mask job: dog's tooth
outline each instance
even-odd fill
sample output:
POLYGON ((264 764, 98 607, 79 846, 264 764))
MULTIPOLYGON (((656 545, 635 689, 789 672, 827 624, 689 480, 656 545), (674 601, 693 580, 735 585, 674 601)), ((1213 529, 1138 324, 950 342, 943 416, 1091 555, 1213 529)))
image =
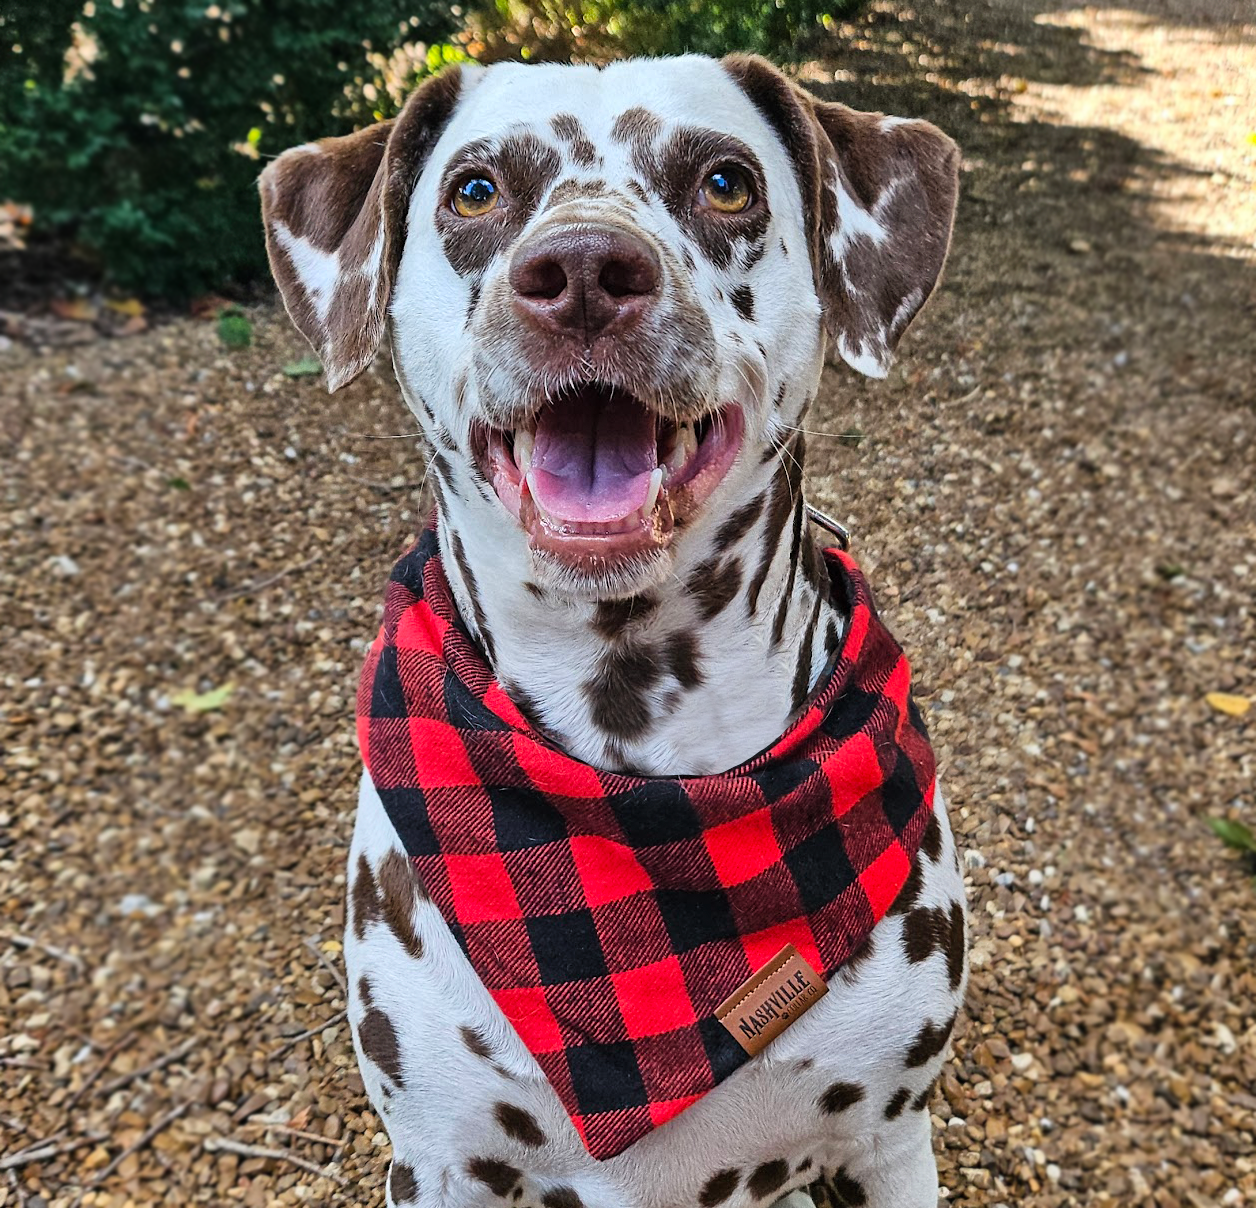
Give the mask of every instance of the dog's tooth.
POLYGON ((533 455, 535 440, 534 432, 526 428, 517 428, 514 435, 514 459, 521 473, 525 476, 529 473, 533 455))
POLYGON ((663 480, 663 467, 656 467, 651 475, 646 499, 642 510, 645 515, 649 515, 653 511, 663 480))
POLYGON ((678 426, 674 444, 666 459, 665 464, 671 474, 679 473, 697 450, 698 442, 692 424, 684 423, 678 426))
POLYGON ((535 501, 536 495, 534 471, 530 469, 523 475, 523 480, 527 487, 529 492, 535 501))

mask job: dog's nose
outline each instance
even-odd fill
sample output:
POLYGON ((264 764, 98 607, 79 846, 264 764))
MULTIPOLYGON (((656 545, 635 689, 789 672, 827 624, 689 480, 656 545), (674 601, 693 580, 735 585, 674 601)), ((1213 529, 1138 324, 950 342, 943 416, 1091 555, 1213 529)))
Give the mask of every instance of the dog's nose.
POLYGON ((517 309, 536 326, 555 334, 583 336, 587 343, 602 334, 617 334, 641 319, 650 308, 657 293, 661 272, 659 257, 645 240, 627 230, 610 226, 582 225, 553 230, 519 247, 508 271, 517 309))

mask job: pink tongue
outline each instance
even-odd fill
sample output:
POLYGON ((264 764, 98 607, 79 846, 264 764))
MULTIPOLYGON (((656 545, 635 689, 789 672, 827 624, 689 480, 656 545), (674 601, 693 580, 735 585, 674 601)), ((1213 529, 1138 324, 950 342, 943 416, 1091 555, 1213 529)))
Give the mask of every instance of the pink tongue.
POLYGON ((657 442, 655 418, 628 395, 587 388, 549 405, 540 415, 536 431, 530 479, 535 500, 544 511, 556 519, 580 523, 597 523, 623 519, 644 505, 651 474, 657 466, 657 442))

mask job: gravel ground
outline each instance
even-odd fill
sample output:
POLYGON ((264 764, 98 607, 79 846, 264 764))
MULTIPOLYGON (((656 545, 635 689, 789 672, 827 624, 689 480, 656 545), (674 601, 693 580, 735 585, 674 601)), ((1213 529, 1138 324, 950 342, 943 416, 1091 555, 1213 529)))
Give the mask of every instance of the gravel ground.
MULTIPOLYGON (((892 625, 913 657, 966 856, 975 929, 969 1019, 933 1106, 945 1193, 955 1205, 1256 1206, 1256 885, 1204 825, 1212 815, 1256 822, 1256 710, 1230 717, 1205 703, 1209 692, 1256 696, 1256 27, 1236 24, 1249 0, 1129 0, 1138 10, 1051 12, 1026 0, 964 6, 924 0, 906 17, 874 7, 802 73, 820 91, 872 108, 933 117, 966 148, 964 195, 948 281, 884 385, 832 370, 814 416, 810 481, 815 501, 847 520, 892 625)), ((253 347, 228 353, 208 322, 169 322, 127 339, 7 349, 0 378, 0 592, 0 1154, 0 1205, 381 1204, 388 1148, 354 1069, 338 969, 342 882, 358 766, 348 711, 388 568, 419 522, 415 449, 409 421, 382 366, 330 401, 318 381, 279 372, 304 351, 282 315, 258 307, 253 347), (234 686, 218 711, 188 713, 178 694, 234 686), (7 1166, 31 1146, 64 1152, 7 1166)))

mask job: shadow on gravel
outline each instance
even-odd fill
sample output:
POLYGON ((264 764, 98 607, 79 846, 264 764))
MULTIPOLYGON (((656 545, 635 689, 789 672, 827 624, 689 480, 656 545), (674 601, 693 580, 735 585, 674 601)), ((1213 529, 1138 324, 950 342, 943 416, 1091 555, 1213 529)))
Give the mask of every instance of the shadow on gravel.
POLYGON ((1020 349, 1115 344, 1129 328, 1156 327, 1156 355, 1214 356, 1252 374, 1251 357, 1241 357, 1256 319, 1256 268, 1251 249, 1158 226, 1151 207, 1166 184, 1187 177, 1203 190, 1209 175, 1112 130, 1035 121, 1011 101, 1032 82, 1080 87, 1150 85, 1156 77, 1132 54, 1106 51, 1087 44, 1082 30, 1034 21, 1034 15, 1060 6, 924 3, 912 10, 877 9, 833 39, 801 73, 806 86, 822 98, 894 114, 926 117, 957 140, 965 156, 954 249, 935 309, 997 307, 1019 292, 1038 300, 1031 323, 1019 326, 1011 312, 1005 333, 1020 349), (1087 278, 1093 322, 1079 326, 1079 283, 1087 278), (1052 314, 1051 299, 1069 292, 1071 304, 1052 314))

